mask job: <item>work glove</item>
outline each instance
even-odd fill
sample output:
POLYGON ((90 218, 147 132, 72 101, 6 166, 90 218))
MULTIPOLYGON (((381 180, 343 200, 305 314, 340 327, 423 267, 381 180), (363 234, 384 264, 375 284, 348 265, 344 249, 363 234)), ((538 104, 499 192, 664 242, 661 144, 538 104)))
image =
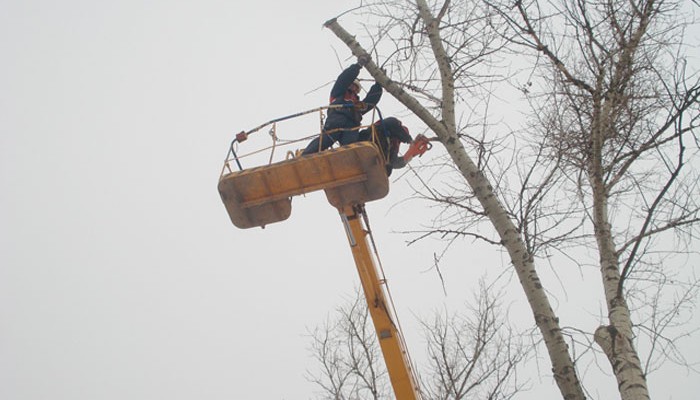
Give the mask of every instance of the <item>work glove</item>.
POLYGON ((353 107, 358 110, 360 111, 364 111, 367 110, 368 106, 367 103, 360 101, 356 101, 358 102, 354 102, 353 107))
POLYGON ((357 64, 358 64, 362 67, 366 66, 369 62, 370 62, 371 58, 368 54, 364 54, 357 57, 357 64))

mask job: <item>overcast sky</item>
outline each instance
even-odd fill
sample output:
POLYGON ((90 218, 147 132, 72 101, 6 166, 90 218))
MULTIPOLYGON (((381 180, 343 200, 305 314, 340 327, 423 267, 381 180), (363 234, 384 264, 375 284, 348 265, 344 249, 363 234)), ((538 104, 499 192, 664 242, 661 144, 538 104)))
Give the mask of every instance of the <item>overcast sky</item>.
MULTIPOLYGON (((19 400, 66 399, 312 399, 315 388, 303 377, 310 364, 308 331, 351 296, 358 282, 339 216, 320 192, 295 199, 290 220, 261 229, 239 230, 230 223, 215 186, 232 135, 279 116, 323 105, 327 101, 328 85, 344 66, 353 62, 347 50, 321 23, 358 3, 353 1, 263 2, 186 1, 3 1, 0 9, 0 399, 19 400)), ((416 320, 447 304, 464 304, 484 268, 508 266, 503 255, 490 248, 468 243, 446 257, 443 272, 448 288, 446 296, 436 273, 430 270, 434 242, 406 248, 406 237, 392 232, 415 226, 414 217, 427 211, 399 201, 410 191, 402 179, 394 180, 389 198, 367 205, 370 219, 410 347, 419 354, 423 344, 416 320)), ((673 370, 650 384, 656 399, 678 399, 700 390, 697 377, 673 370)), ((532 398, 557 397, 555 385, 546 377, 533 382, 532 398)), ((381 102, 385 116, 403 110, 388 94, 381 102)), ((597 271, 574 271, 576 281, 585 276, 596 291, 597 271)), ((597 393, 615 393, 615 381, 607 378, 597 393)), ((594 328, 597 308, 593 305, 589 317, 594 328)), ((539 365, 545 376, 549 368, 546 359, 539 365)), ((563 308, 567 297, 554 297, 563 308)))

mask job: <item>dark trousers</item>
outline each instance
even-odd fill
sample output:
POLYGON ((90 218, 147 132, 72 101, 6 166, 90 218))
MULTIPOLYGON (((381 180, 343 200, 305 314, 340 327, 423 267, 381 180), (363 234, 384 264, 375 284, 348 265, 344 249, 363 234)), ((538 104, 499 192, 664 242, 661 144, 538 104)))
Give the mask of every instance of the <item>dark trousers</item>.
POLYGON ((359 135, 357 130, 347 130, 343 131, 338 131, 328 134, 324 133, 314 139, 310 142, 302 153, 302 155, 310 154, 325 150, 329 148, 337 141, 342 145, 346 145, 352 143, 357 142, 359 135))

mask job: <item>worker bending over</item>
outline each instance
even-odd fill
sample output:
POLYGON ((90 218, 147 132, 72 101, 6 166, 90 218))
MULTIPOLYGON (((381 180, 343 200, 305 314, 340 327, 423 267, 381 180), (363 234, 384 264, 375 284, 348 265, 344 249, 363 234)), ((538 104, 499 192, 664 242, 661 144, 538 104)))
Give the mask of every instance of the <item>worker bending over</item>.
POLYGON ((359 132, 359 140, 366 141, 371 141, 378 145, 382 152, 386 160, 386 168, 387 176, 390 176, 394 168, 403 168, 411 159, 417 155, 421 155, 431 147, 427 138, 423 135, 419 135, 413 140, 407 127, 403 126, 402 122, 394 117, 389 117, 374 123, 373 127, 375 134, 372 134, 372 127, 367 128, 359 132), (401 156, 398 155, 399 149, 401 143, 405 143, 410 144, 409 149, 401 156))

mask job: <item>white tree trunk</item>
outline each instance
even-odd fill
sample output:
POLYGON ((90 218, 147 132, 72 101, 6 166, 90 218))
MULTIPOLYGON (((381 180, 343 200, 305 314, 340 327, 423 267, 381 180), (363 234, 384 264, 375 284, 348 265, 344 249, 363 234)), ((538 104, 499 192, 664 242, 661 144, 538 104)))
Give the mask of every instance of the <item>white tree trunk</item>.
POLYGON ((618 384, 622 400, 642 400, 649 399, 647 384, 639 358, 633 344, 634 336, 629 308, 620 289, 620 267, 609 220, 608 209, 609 194, 603 178, 602 156, 605 134, 612 125, 609 121, 610 101, 601 104, 601 100, 595 100, 594 119, 591 135, 592 142, 589 178, 593 193, 593 216, 594 232, 600 256, 600 266, 604 291, 608 310, 609 325, 600 327, 595 331, 594 339, 608 357, 618 384))

